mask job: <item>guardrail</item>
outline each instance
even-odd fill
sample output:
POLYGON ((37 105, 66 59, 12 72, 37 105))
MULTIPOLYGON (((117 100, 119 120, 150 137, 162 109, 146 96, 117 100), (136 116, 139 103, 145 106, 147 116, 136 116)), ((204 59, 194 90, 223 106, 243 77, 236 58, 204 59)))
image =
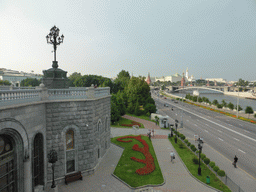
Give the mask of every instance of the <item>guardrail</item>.
POLYGON ((78 88, 58 89, 48 89, 43 86, 40 87, 40 86, 35 89, 30 89, 8 90, 0 90, 0 107, 3 106, 7 106, 11 105, 29 103, 38 101, 55 100, 77 99, 93 99, 103 97, 110 95, 110 88, 108 87, 93 88, 93 87, 78 88))

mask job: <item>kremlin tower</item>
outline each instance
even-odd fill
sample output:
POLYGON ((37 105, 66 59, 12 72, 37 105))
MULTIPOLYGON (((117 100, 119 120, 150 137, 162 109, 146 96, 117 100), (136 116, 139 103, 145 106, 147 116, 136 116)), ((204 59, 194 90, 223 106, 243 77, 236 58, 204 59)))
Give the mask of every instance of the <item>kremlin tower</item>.
POLYGON ((148 76, 146 81, 149 86, 151 83, 150 74, 148 72, 148 76))

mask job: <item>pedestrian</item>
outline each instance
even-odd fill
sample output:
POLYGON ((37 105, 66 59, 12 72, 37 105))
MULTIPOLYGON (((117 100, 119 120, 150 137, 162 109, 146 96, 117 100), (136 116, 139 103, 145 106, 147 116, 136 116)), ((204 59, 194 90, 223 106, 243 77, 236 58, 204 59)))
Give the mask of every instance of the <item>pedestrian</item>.
POLYGON ((154 136, 154 132, 155 132, 153 128, 152 133, 153 138, 154 136))
POLYGON ((238 160, 237 156, 235 155, 233 164, 236 169, 236 164, 238 160))
POLYGON ((149 136, 148 134, 149 137, 149 140, 151 140, 151 132, 149 132, 149 136))
POLYGON ((173 159, 175 159, 175 155, 173 151, 172 150, 170 154, 171 160, 172 164, 173 163, 173 159))

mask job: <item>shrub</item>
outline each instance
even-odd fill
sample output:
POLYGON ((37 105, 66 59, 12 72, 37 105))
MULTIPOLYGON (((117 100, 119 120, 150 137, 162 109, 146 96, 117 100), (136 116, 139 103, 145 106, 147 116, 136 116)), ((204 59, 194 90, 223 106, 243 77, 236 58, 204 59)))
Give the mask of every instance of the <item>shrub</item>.
POLYGON ((186 139, 183 141, 186 143, 188 143, 188 140, 186 139))
POLYGON ((186 144, 189 146, 192 144, 189 142, 186 144))
POLYGON ((186 138, 183 134, 181 137, 182 141, 183 140, 186 138))
POLYGON ((225 176, 225 171, 223 170, 219 170, 218 169, 217 174, 222 177, 225 176))
POLYGON ((255 119, 256 117, 256 112, 254 115, 255 119))
POLYGON ((192 159, 194 164, 198 164, 199 161, 197 157, 193 157, 193 159, 192 159))
POLYGON ((215 172, 218 172, 219 168, 218 166, 214 166, 213 169, 215 172))
POLYGON ((192 144, 190 147, 191 149, 195 147, 196 146, 192 144))
POLYGON ((202 153, 201 152, 200 157, 202 160, 207 157, 206 156, 206 155, 202 153))
POLYGON ((211 161, 209 164, 212 169, 215 165, 215 162, 211 161))
POLYGON ((210 163, 210 159, 208 158, 204 158, 204 160, 203 160, 206 165, 208 165, 210 163))
POLYGON ((199 151, 199 150, 197 150, 196 152, 198 155, 199 151))
POLYGON ((196 147, 193 147, 192 150, 194 152, 197 150, 196 147))
POLYGON ((218 107, 216 108, 222 108, 224 106, 220 104, 215 105, 218 107))

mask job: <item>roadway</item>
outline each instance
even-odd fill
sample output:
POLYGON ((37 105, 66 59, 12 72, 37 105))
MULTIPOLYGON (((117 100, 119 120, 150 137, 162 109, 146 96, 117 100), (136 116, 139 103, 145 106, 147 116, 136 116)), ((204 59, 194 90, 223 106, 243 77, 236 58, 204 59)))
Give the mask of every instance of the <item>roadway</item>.
MULTIPOLYGON (((238 165, 239 169, 242 169, 245 173, 243 177, 238 183, 244 182, 251 186, 255 186, 255 192, 256 190, 256 146, 256 126, 253 124, 239 120, 214 112, 188 104, 178 101, 178 103, 174 103, 171 99, 166 99, 159 97, 152 92, 152 96, 156 103, 159 113, 163 115, 168 115, 172 119, 177 119, 179 122, 178 130, 184 134, 188 138, 192 138, 194 134, 197 134, 204 139, 205 144, 203 145, 209 146, 216 151, 221 154, 223 158, 230 160, 230 164, 225 165, 224 170, 232 168, 231 162, 232 162, 236 154, 238 158, 238 165), (183 129, 181 128, 179 129, 181 120, 182 112, 183 108, 183 129), (164 107, 164 104, 168 104, 170 107, 164 107), (173 107, 173 111, 172 112, 171 107, 173 107)), ((206 147, 203 147, 203 153, 208 154, 204 149, 206 150, 206 147)), ((233 177, 232 180, 237 178, 233 177)), ((230 173, 233 173, 232 169, 230 173)), ((214 159, 210 159, 214 161, 214 159)))

